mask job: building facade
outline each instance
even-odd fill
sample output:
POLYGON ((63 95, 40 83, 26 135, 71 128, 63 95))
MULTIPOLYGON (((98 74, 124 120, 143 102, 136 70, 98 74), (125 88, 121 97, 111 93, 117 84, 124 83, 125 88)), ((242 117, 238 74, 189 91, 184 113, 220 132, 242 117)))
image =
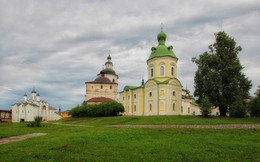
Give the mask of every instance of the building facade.
POLYGON ((147 61, 148 79, 145 83, 143 79, 141 86, 125 86, 123 91, 120 94, 120 103, 122 103, 125 109, 125 115, 200 115, 200 110, 198 106, 193 99, 189 94, 187 90, 182 89, 182 85, 177 76, 177 65, 178 59, 174 53, 172 45, 166 47, 165 43, 167 36, 161 28, 161 32, 157 35, 158 45, 157 47, 151 47, 151 53, 147 61))
POLYGON ((61 118, 61 116, 57 113, 55 108, 51 107, 48 103, 42 100, 40 100, 40 96, 34 89, 31 93, 30 99, 28 99, 28 97, 25 93, 23 100, 23 102, 13 104, 12 107, 12 122, 30 121, 34 121, 34 119, 36 116, 40 116, 45 121, 57 120, 61 118))
POLYGON ((0 110, 0 122, 12 122, 12 111, 10 110, 0 110))
POLYGON ((85 82, 86 86, 86 96, 85 100, 87 103, 88 104, 98 104, 104 102, 118 101, 117 100, 117 94, 118 80, 118 76, 113 69, 113 62, 112 64, 110 53, 108 57, 107 56, 107 61, 105 64, 105 68, 101 70, 99 74, 97 74, 98 77, 93 81, 89 82, 85 82))

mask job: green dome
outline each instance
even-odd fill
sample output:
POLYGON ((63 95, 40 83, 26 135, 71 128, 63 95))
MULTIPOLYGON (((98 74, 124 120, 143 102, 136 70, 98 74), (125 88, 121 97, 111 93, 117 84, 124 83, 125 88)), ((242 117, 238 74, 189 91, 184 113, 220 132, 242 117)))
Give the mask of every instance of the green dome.
POLYGON ((167 35, 162 31, 157 35, 157 39, 158 41, 163 40, 165 41, 167 37, 167 35))
POLYGON ((151 50, 152 51, 148 60, 149 60, 156 57, 161 57, 168 56, 178 59, 172 50, 174 48, 171 46, 167 46, 165 45, 165 41, 167 37, 167 36, 161 29, 161 32, 157 35, 158 45, 157 47, 152 47, 151 50))

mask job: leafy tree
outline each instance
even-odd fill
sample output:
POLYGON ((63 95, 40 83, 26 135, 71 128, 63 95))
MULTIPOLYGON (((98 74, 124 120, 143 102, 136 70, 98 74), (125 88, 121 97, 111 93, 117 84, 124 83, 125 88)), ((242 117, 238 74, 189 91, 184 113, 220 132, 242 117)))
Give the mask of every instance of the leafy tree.
POLYGON ((202 116, 206 117, 210 116, 212 108, 213 105, 211 104, 207 96, 205 98, 201 99, 201 101, 199 105, 201 112, 202 116))
POLYGON ((258 89, 255 94, 257 96, 255 97, 251 100, 249 104, 249 108, 250 114, 251 116, 260 117, 260 86, 258 86, 258 89))
POLYGON ((240 46, 236 46, 236 42, 224 32, 219 32, 215 34, 216 42, 209 46, 209 52, 205 52, 197 58, 196 57, 192 58, 192 62, 194 62, 198 67, 195 75, 194 82, 195 89, 194 96, 198 97, 198 103, 200 103, 203 98, 208 97, 210 102, 216 107, 219 107, 221 117, 222 116, 226 116, 227 113, 232 104, 236 101, 238 94, 244 99, 249 98, 249 90, 252 86, 251 82, 242 72, 243 67, 241 65, 237 56, 242 49, 240 46))

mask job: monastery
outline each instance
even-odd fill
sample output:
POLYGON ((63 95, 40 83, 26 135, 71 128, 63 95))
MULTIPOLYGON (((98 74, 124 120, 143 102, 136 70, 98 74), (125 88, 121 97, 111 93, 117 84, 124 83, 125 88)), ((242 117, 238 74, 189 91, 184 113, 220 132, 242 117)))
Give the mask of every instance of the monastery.
POLYGON ((57 120, 61 118, 61 116, 57 113, 55 108, 51 107, 46 101, 40 100, 40 96, 33 88, 33 90, 31 93, 30 99, 27 98, 29 97, 25 94, 22 102, 13 104, 12 107, 12 122, 35 121, 34 120, 34 119, 36 116, 40 116, 42 117, 44 121, 57 120))

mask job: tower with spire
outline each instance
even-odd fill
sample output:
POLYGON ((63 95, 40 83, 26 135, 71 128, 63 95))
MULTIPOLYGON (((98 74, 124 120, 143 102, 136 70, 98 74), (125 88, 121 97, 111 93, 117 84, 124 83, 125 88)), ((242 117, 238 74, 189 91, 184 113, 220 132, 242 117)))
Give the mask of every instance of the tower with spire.
POLYGON ((113 64, 111 60, 112 59, 111 56, 111 52, 109 49, 107 60, 105 63, 105 68, 103 68, 97 76, 100 77, 105 77, 109 79, 112 83, 118 83, 118 76, 115 72, 113 68, 113 64))
POLYGON ((85 101, 89 104, 95 104, 105 102, 117 101, 117 94, 118 80, 118 76, 114 70, 113 68, 113 64, 111 60, 111 53, 109 50, 107 60, 105 63, 105 67, 96 75, 98 76, 94 81, 86 82, 85 81, 86 87, 86 97, 85 101))

